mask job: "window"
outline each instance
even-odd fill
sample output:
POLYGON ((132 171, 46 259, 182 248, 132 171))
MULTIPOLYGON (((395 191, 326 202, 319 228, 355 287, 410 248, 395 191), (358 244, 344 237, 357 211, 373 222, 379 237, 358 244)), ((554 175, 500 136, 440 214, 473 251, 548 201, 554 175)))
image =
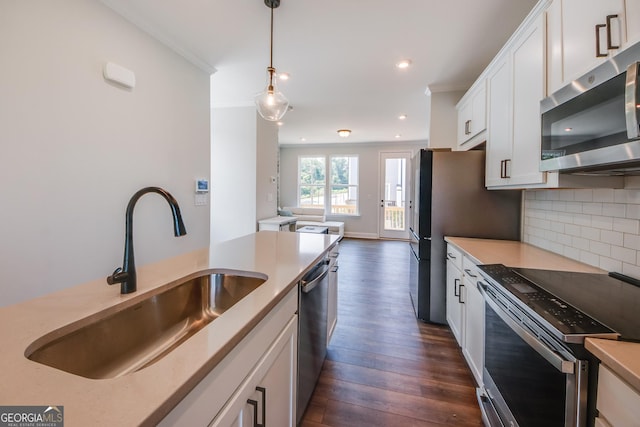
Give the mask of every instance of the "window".
POLYGON ((328 165, 326 156, 299 156, 299 165, 298 206, 303 207, 311 207, 322 208, 330 214, 341 215, 358 215, 358 156, 337 156, 331 156, 328 165))
POLYGON ((358 214, 358 157, 352 156, 336 156, 331 158, 331 191, 330 208, 329 212, 332 214, 341 214, 354 215, 358 214))
POLYGON ((299 162, 299 207, 306 207, 325 208, 326 167, 325 166, 326 160, 324 156, 317 156, 313 157, 300 157, 299 162))

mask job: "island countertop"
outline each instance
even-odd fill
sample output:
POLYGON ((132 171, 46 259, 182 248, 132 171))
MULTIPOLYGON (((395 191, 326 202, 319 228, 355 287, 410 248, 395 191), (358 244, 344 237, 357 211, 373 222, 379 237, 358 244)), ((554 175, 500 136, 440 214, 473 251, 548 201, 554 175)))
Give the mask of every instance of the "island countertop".
POLYGON ((0 354, 1 373, 0 405, 16 405, 64 406, 64 421, 67 426, 153 425, 168 413, 287 293, 313 264, 338 241, 336 235, 262 231, 138 268, 138 291, 121 296, 119 285, 109 287, 103 278, 0 309, 0 341, 3 345, 0 354), (89 379, 34 362, 25 357, 26 348, 40 337, 74 322, 87 322, 103 311, 133 305, 169 287, 212 270, 232 270, 261 273, 268 276, 267 281, 216 319, 157 362, 137 372, 110 379, 89 379))

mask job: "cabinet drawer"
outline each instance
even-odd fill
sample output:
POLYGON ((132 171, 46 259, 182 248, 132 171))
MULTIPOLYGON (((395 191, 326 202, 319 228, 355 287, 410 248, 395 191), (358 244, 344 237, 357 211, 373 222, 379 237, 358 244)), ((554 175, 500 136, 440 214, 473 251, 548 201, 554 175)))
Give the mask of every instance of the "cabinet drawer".
POLYGON ((452 245, 448 243, 447 248, 447 259, 451 261, 455 267, 459 270, 462 270, 463 262, 463 257, 462 252, 452 245))
POLYGON ((470 285, 476 285, 477 281, 481 279, 477 266, 468 256, 463 256, 463 271, 465 279, 470 285))
POLYGON ((637 423, 640 418, 640 394, 605 366, 601 364, 598 371, 597 408, 600 413, 599 416, 604 419, 607 423, 613 427, 621 427, 638 425, 637 423))

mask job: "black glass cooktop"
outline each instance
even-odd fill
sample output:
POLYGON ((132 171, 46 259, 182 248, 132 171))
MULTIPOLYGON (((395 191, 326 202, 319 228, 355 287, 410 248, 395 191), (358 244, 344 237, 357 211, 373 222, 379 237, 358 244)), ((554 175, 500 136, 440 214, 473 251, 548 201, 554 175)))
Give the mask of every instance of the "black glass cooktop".
POLYGON ((640 341, 640 288, 604 274, 582 273, 520 268, 509 268, 499 264, 478 266, 491 278, 564 335, 598 335, 613 331, 621 335, 621 339, 640 341))

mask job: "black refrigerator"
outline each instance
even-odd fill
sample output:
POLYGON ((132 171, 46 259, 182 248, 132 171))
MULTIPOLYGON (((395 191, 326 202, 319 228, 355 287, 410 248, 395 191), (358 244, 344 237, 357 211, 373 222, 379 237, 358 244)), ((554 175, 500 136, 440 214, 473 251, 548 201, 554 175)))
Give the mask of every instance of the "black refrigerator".
POLYGON ((460 151, 420 150, 412 159, 413 178, 412 199, 409 204, 410 210, 410 295, 417 318, 426 322, 446 324, 446 247, 445 236, 514 240, 520 240, 521 206, 522 191, 516 190, 487 190, 484 185, 485 179, 485 152, 480 150, 460 151))

